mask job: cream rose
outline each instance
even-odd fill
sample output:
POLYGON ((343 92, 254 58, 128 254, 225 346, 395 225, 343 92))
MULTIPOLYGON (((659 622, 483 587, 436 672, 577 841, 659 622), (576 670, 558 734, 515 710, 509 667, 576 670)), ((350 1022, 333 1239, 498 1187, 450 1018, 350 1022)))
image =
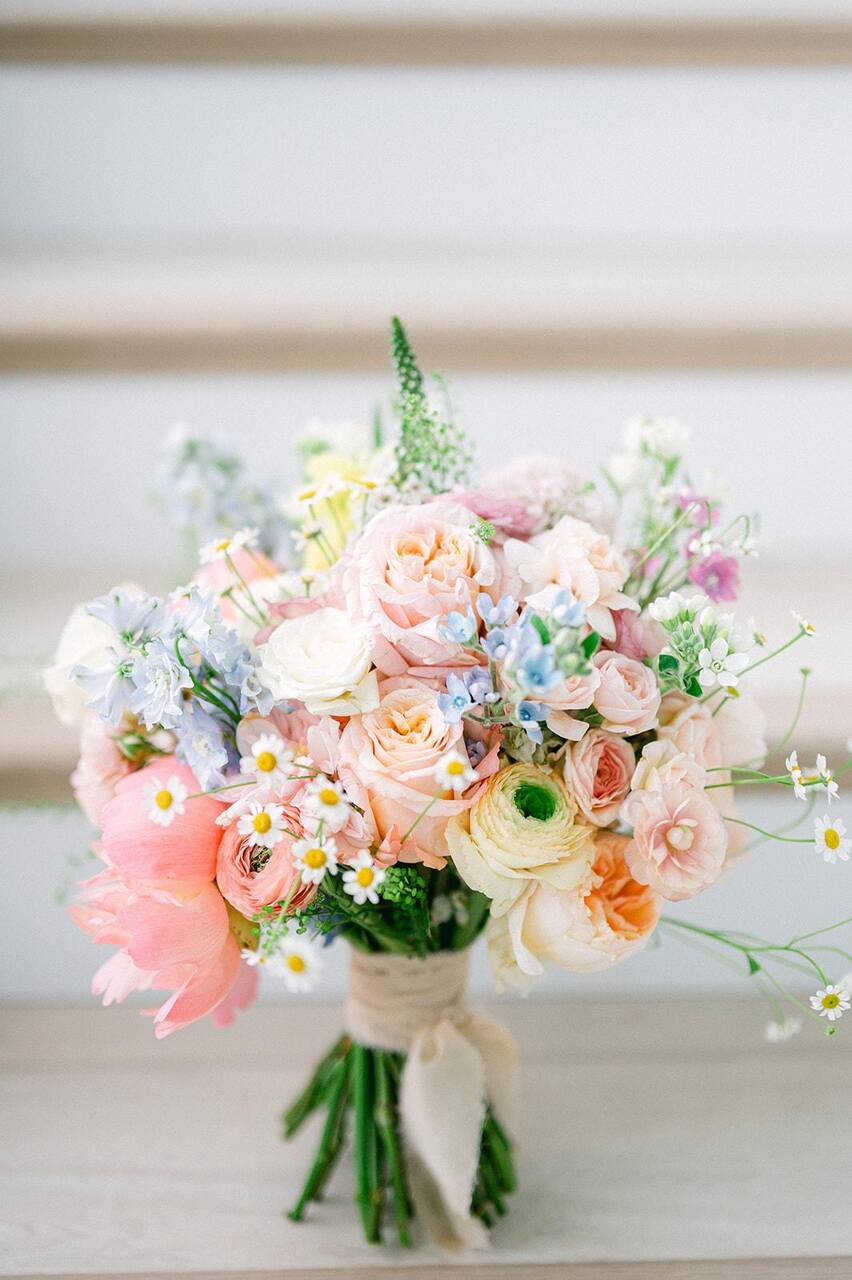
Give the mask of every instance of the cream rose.
POLYGON ((525 763, 513 764, 494 775, 470 809, 450 821, 446 830, 447 844, 456 869, 465 883, 492 899, 491 914, 502 916, 521 895, 530 882, 541 882, 564 891, 589 883, 593 847, 590 829, 575 823, 575 807, 562 780, 557 775, 525 763))
POLYGON ((376 674, 371 669, 371 642, 366 628, 353 622, 346 611, 334 608, 322 608, 303 616, 286 619, 279 624, 259 650, 261 658, 260 679, 278 701, 292 699, 302 702, 311 714, 347 716, 373 710, 379 702, 376 674))
POLYGON ((545 962, 577 972, 591 972, 608 968, 641 950, 655 928, 660 915, 660 900, 656 892, 632 878, 624 857, 629 839, 614 833, 601 831, 595 837, 592 886, 584 894, 582 890, 560 891, 541 883, 530 885, 505 916, 488 923, 489 950, 498 985, 524 988, 544 972, 545 962))
POLYGON ((599 827, 606 827, 617 820, 622 801, 628 792, 635 765, 635 752, 623 738, 592 727, 581 740, 570 745, 565 758, 564 775, 566 783, 578 807, 588 821, 599 827))
POLYGON ((678 750, 674 743, 665 739, 659 739, 646 745, 633 773, 630 786, 633 791, 660 791, 678 782, 686 782, 694 786, 702 786, 706 777, 704 769, 691 757, 678 750))
POLYGON ((413 666, 435 666, 459 659, 459 645, 445 638, 440 629, 451 612, 464 611, 474 604, 479 593, 497 585, 498 569, 493 553, 472 530, 474 522, 471 511, 459 503, 439 500, 415 506, 392 508, 374 517, 352 548, 343 571, 343 589, 351 616, 364 622, 377 639, 374 658, 377 666, 388 675, 400 675, 413 666))
POLYGON ((630 735, 645 732, 655 726, 661 699, 660 691, 653 671, 641 663, 615 652, 599 651, 592 660, 600 676, 600 683, 594 694, 593 705, 603 718, 603 727, 615 733, 630 735))

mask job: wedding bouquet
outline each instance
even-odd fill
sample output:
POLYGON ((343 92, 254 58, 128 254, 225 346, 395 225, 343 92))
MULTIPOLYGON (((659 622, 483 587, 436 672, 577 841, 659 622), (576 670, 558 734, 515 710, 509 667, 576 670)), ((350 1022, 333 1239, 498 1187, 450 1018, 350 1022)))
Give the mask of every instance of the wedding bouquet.
POLYGON ((776 944, 663 916, 660 909, 709 889, 742 853, 745 833, 810 844, 829 861, 849 858, 843 821, 820 816, 809 836, 767 832, 735 815, 734 788, 762 781, 793 790, 805 819, 819 795, 831 802, 838 786, 823 757, 809 770, 790 753, 784 773, 766 772, 763 719, 748 686, 751 671, 814 630, 801 618, 776 650, 725 608, 737 595, 740 558, 754 551, 751 519, 725 520, 713 492, 693 486, 682 459, 688 432, 671 420, 630 421, 597 490, 560 459, 526 456, 470 480, 471 454, 441 380, 430 396, 400 322, 393 320, 394 430, 311 426, 298 437, 305 484, 285 501, 249 483, 239 458, 184 430, 170 441, 164 485, 175 521, 204 541, 192 580, 162 599, 125 584, 73 612, 46 680, 62 720, 81 725, 81 757, 72 779, 78 801, 100 833, 95 849, 103 868, 83 884, 71 915, 96 941, 117 947, 92 981, 105 1005, 150 988, 169 992, 151 1015, 160 1038, 208 1014, 221 1026, 254 999, 260 970, 297 993, 314 985, 327 943, 343 938, 351 950, 350 990, 342 1033, 284 1118, 288 1136, 314 1111, 324 1115, 317 1155, 291 1216, 298 1219, 328 1183, 352 1120, 358 1203, 367 1239, 376 1242, 389 1219, 405 1244, 414 1213, 437 1240, 477 1245, 514 1186, 511 1091, 514 1048, 504 1031, 465 1004, 466 971, 471 945, 484 932, 497 986, 525 989, 551 964, 582 973, 605 969, 635 955, 662 925, 735 953, 773 1004, 773 1038, 795 1030, 782 999, 833 1026, 850 1004, 846 984, 829 982, 817 956, 823 931, 776 944), (776 959, 801 965, 820 987, 808 1003, 787 990, 771 966, 776 959))

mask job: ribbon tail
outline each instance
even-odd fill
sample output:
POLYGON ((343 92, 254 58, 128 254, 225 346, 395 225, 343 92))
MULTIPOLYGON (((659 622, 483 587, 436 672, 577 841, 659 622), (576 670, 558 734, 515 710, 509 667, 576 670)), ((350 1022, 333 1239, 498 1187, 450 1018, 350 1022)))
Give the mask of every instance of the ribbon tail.
POLYGON ((486 1095, 498 1119, 511 1137, 516 1137, 518 1132, 517 1082, 518 1062, 518 1049, 514 1038, 498 1023, 481 1013, 470 1013, 458 1027, 467 1040, 476 1048, 484 1066, 486 1095))
POLYGON ((482 1223, 470 1213, 470 1205, 478 1167, 481 1134, 486 1104, 486 1064, 477 1046, 447 1018, 422 1029, 411 1044, 401 1080, 400 1110, 409 1168, 409 1182, 416 1209, 432 1239, 450 1249, 487 1247, 488 1237, 482 1223))

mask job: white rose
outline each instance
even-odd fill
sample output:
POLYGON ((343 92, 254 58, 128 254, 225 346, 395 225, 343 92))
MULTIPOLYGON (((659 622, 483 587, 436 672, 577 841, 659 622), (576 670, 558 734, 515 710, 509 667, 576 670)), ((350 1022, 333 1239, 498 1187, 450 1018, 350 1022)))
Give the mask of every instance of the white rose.
POLYGON ((85 605, 81 604, 74 608, 61 633, 53 663, 42 672, 43 684, 52 701, 57 718, 68 727, 79 727, 83 721, 88 695, 78 683, 71 679, 71 670, 78 665, 96 668, 106 663, 110 646, 116 644, 116 634, 106 623, 89 614, 85 605))
POLYGON ((347 716, 375 710, 379 702, 377 679, 372 669, 370 636, 365 628, 355 623, 346 611, 333 608, 321 608, 311 613, 283 621, 260 648, 261 666, 260 679, 278 701, 289 699, 301 700, 311 714, 347 716))

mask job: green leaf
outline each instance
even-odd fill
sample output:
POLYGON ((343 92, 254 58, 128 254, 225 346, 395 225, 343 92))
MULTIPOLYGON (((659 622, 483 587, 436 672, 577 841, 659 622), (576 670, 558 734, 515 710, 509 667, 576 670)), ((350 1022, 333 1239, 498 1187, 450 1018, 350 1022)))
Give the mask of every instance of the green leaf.
POLYGON ((673 655, 663 653, 659 656, 658 663, 660 672, 676 672, 679 668, 679 659, 673 655))
POLYGON ((698 698, 702 696, 703 690, 696 676, 693 676, 685 685, 685 690, 690 696, 698 698))
POLYGON ((754 958, 752 954, 747 954, 749 975, 753 975, 761 971, 761 966, 754 958))
POLYGON ((592 631, 582 642, 581 647, 584 657, 587 659, 591 658, 598 650, 600 643, 601 637, 596 631, 592 631))
POLYGON ((543 644, 547 645, 550 641, 550 634, 543 620, 538 615, 534 614, 530 618, 530 622, 537 632, 543 644))

